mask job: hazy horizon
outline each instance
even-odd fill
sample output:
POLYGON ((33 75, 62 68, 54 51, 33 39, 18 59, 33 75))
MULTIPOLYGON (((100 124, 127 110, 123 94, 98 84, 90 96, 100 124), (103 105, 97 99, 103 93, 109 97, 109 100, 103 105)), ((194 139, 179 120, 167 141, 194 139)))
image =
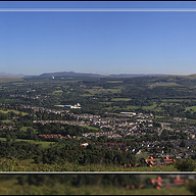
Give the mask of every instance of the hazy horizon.
POLYGON ((46 72, 42 72, 37 74, 30 74, 16 73, 0 72, 0 77, 6 77, 13 76, 13 77, 17 76, 21 77, 26 76, 39 76, 43 74, 61 73, 65 72, 67 73, 84 74, 95 74, 103 76, 119 75, 139 75, 148 76, 152 75, 159 76, 157 75, 174 76, 185 76, 196 75, 196 73, 184 74, 179 74, 163 73, 114 73, 116 74, 112 73, 104 74, 99 73, 87 72, 68 71, 60 71, 50 72, 44 71, 46 72))
POLYGON ((196 73, 196 60, 195 56, 196 46, 196 41, 195 37, 196 33, 196 2, 94 2, 72 2, 18 2, 10 4, 7 2, 0 2, 0 9, 10 8, 14 9, 19 8, 106 8, 110 9, 113 8, 147 8, 161 9, 166 8, 181 9, 190 8, 195 9, 195 12, 98 12, 4 12, 0 11, 0 41, 1 45, 0 52, 0 71, 11 74, 38 75, 44 73, 71 71, 79 73, 92 73, 105 75, 114 74, 145 74, 188 75, 196 73))

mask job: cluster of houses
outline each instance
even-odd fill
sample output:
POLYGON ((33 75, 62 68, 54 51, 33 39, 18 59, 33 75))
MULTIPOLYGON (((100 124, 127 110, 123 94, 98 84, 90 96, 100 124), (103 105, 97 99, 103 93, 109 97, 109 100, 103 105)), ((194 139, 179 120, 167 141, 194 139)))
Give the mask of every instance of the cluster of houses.
POLYGON ((35 92, 35 90, 31 90, 33 91, 26 91, 27 94, 12 94, 8 96, 11 98, 16 98, 28 100, 40 100, 41 99, 45 100, 49 97, 47 95, 43 95, 39 94, 40 95, 36 94, 32 95, 28 95, 28 93, 35 92))
POLYGON ((34 113, 37 112, 43 113, 44 112, 55 114, 61 114, 65 111, 61 110, 54 109, 50 109, 43 107, 39 107, 27 105, 21 105, 16 107, 18 108, 16 109, 23 110, 27 110, 25 109, 30 110, 34 113))
POLYGON ((135 135, 144 134, 142 129, 141 128, 141 124, 142 124, 148 128, 153 127, 153 115, 151 114, 147 114, 137 113, 139 114, 133 113, 126 114, 122 114, 117 116, 114 116, 117 114, 105 114, 104 116, 88 114, 71 114, 72 118, 76 120, 77 122, 79 121, 85 123, 86 125, 98 127, 101 131, 97 133, 91 132, 83 134, 84 137, 94 137, 106 136, 110 138, 118 138, 131 135, 135 135))
POLYGON ((187 133, 188 137, 188 139, 195 139, 196 137, 196 127, 194 126, 190 126, 183 132, 187 133))
POLYGON ((175 163, 176 161, 174 158, 168 155, 165 156, 161 158, 163 159, 157 159, 152 156, 148 156, 145 160, 145 161, 147 165, 148 166, 150 167, 164 165, 171 165, 175 163))
POLYGON ((66 109, 81 109, 81 107, 80 103, 78 103, 74 105, 55 105, 55 107, 58 107, 66 109))
MULTIPOLYGON (((106 113, 102 115, 84 114, 76 114, 66 110, 58 108, 59 109, 52 108, 36 107, 28 105, 21 105, 23 104, 14 107, 19 111, 31 111, 31 113, 40 112, 40 113, 47 112, 48 114, 61 115, 61 120, 34 120, 33 123, 40 123, 44 125, 50 123, 65 124, 79 126, 89 126, 99 128, 95 130, 89 129, 89 132, 82 133, 82 137, 90 139, 96 137, 100 137, 104 136, 108 138, 115 139, 119 139, 123 138, 127 136, 136 136, 140 137, 143 135, 147 135, 153 128, 153 124, 154 118, 153 114, 149 113, 124 112, 118 113, 106 113)), ((145 152, 153 156, 153 157, 160 158, 168 154, 176 159, 187 158, 192 157, 195 153, 195 148, 196 142, 195 138, 196 132, 196 126, 188 126, 184 133, 187 133, 188 137, 185 141, 185 146, 182 148, 180 145, 181 140, 170 140, 170 142, 175 147, 171 147, 171 152, 168 152, 168 146, 167 142, 155 140, 153 141, 147 141, 147 140, 137 144, 135 147, 123 145, 119 145, 118 149, 122 150, 129 151, 135 154, 139 154, 145 152)), ((53 134, 43 134, 38 136, 42 139, 68 139, 67 136, 57 135, 53 134)), ((12 130, 15 126, 10 124, 0 123, 0 130, 12 130)), ((169 129, 170 124, 162 122, 160 129, 169 129)), ((110 144, 105 147, 111 148, 118 145, 110 144)), ((13 109, 10 105, 2 107, 7 107, 7 109, 13 109)), ((81 105, 76 104, 77 108, 81 105)))
POLYGON ((40 134, 37 136, 41 139, 69 139, 72 137, 68 135, 66 136, 65 136, 61 134, 40 134))
POLYGON ((148 141, 144 141, 135 146, 136 147, 127 146, 125 150, 128 151, 129 151, 135 154, 147 153, 148 154, 159 159, 160 159, 167 155, 175 159, 185 159, 190 158, 195 155, 195 150, 196 140, 190 140, 186 142, 185 141, 186 145, 187 146, 183 147, 180 146, 181 140, 173 140, 169 141, 173 144, 173 147, 169 147, 169 146, 168 142, 160 141, 154 141, 150 142, 148 141))
POLYGON ((9 131, 14 130, 14 127, 12 125, 4 123, 0 124, 0 130, 3 131, 4 130, 9 131))
POLYGON ((126 136, 135 135, 141 135, 145 134, 144 127, 149 128, 153 127, 153 115, 151 114, 134 113, 132 114, 128 113, 124 114, 124 113, 117 116, 114 116, 117 114, 105 114, 104 116, 88 114, 75 114, 70 112, 58 111, 57 111, 53 109, 45 109, 37 107, 33 107, 33 108, 30 106, 25 108, 31 108, 35 112, 44 110, 46 112, 58 114, 65 114, 64 119, 65 120, 34 120, 33 123, 40 123, 44 125, 44 124, 53 123, 64 124, 80 126, 90 126, 95 127, 99 129, 99 131, 95 132, 96 131, 85 133, 84 132, 83 137, 89 137, 87 138, 105 136, 109 138, 121 138, 126 136))
POLYGON ((33 123, 36 124, 40 124, 44 125, 49 124, 55 124, 68 125, 83 126, 87 125, 83 122, 72 121, 70 120, 71 121, 65 120, 34 120, 33 123))
MULTIPOLYGON (((144 132, 140 130, 140 125, 143 124, 148 128, 152 128, 153 126, 153 116, 152 114, 148 114, 138 113, 138 114, 130 112, 120 114, 117 116, 113 116, 117 114, 105 114, 104 116, 88 114, 75 114, 68 111, 66 111, 62 109, 50 109, 42 107, 37 107, 26 105, 21 105, 16 107, 18 108, 16 109, 23 110, 32 110, 33 113, 38 112, 42 113, 45 112, 55 114, 61 114, 65 116, 63 120, 58 122, 58 123, 62 123, 64 124, 65 122, 69 124, 68 120, 69 121, 75 122, 75 124, 80 126, 81 125, 93 126, 98 127, 101 131, 105 132, 106 131, 111 131, 115 132, 116 131, 120 132, 124 135, 130 135, 141 134, 144 132), (69 118, 67 121, 67 117, 69 118)), ((80 108, 81 106, 79 103, 73 106, 69 105, 69 107, 76 108, 80 108)), ((97 136, 105 134, 101 133, 97 136)), ((110 133, 109 133, 105 135, 110 135, 110 133)), ((65 107, 64 104, 63 107, 65 107)))
POLYGON ((122 135, 112 132, 114 131, 109 131, 105 132, 101 131, 99 132, 91 132, 82 134, 82 136, 87 138, 98 137, 103 137, 104 136, 108 138, 116 138, 114 139, 122 138, 122 135))

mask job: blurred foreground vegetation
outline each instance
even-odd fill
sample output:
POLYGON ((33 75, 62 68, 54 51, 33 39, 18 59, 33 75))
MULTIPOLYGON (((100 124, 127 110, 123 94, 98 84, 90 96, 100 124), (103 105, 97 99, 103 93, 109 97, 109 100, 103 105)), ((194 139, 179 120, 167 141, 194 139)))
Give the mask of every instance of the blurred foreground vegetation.
MULTIPOLYGON (((73 175, 4 175, 0 176, 0 194, 23 195, 21 194, 28 195, 53 195, 62 194, 71 195, 75 194, 86 195, 93 195, 91 194, 102 195, 108 194, 115 195, 139 195, 137 194, 146 195, 191 195, 191 192, 194 193, 195 187, 195 181, 193 181, 187 185, 182 186, 178 187, 172 187, 166 188, 164 187, 159 190, 154 187, 150 184, 150 179, 154 176, 130 175, 78 175, 73 175)), ((165 178, 169 180, 169 176, 165 178)))

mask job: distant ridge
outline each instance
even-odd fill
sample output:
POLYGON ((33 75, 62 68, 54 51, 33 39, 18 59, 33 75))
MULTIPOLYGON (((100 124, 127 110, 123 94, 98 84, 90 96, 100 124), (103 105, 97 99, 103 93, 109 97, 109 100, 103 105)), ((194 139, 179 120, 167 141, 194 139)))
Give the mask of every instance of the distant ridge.
POLYGON ((192 74, 190 75, 186 76, 189 78, 196 79, 196 74, 192 74))
POLYGON ((81 77, 102 78, 124 78, 143 77, 178 77, 183 78, 196 79, 196 74, 185 75, 169 74, 122 74, 108 74, 108 75, 92 73, 83 73, 71 71, 62 71, 64 72, 59 72, 43 73, 39 75, 32 75, 16 74, 12 74, 8 73, 0 72, 0 77, 3 78, 22 78, 20 77, 27 78, 43 78, 60 77, 81 77))
POLYGON ((123 78, 140 77, 146 77, 150 76, 148 77, 157 76, 169 76, 169 73, 168 75, 166 74, 114 74, 106 75, 90 73, 80 73, 71 71, 69 72, 60 72, 48 73, 44 73, 38 76, 42 78, 56 77, 91 77, 95 78, 99 77, 98 78, 102 77, 117 78, 123 78))
POLYGON ((120 78, 124 78, 139 77, 147 77, 160 76, 158 77, 163 76, 169 76, 169 74, 112 74, 108 75, 109 77, 120 78))
POLYGON ((103 76, 99 74, 87 73, 78 73, 74 72, 70 71, 72 72, 60 72, 48 73, 44 73, 39 76, 39 77, 46 78, 54 76, 55 77, 99 77, 103 76))

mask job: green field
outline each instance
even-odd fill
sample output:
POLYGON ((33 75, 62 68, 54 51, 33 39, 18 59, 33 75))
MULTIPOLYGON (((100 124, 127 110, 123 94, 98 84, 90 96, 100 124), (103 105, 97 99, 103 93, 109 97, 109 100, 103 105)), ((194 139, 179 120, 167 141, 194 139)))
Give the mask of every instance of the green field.
POLYGON ((16 110, 0 110, 0 114, 1 113, 7 114, 13 112, 14 114, 24 116, 28 114, 28 113, 16 110))
MULTIPOLYGON (((47 148, 51 145, 50 144, 56 143, 55 142, 41 141, 31 140, 21 139, 17 139, 14 141, 19 142, 29 142, 27 143, 42 145, 42 147, 47 148)), ((6 141, 6 138, 0 138, 0 141, 6 141)))
POLYGON ((175 103, 177 102, 190 101, 189 99, 163 99, 160 101, 164 102, 175 103))
POLYGON ((20 128, 20 131, 26 132, 29 128, 32 129, 32 127, 26 127, 24 126, 20 128))
POLYGON ((189 106, 191 107, 186 107, 186 111, 189 111, 196 112, 196 106, 189 106))
POLYGON ((94 95, 86 93, 83 94, 79 96, 86 97, 93 97, 94 95))
POLYGON ((85 94, 89 94, 93 95, 107 93, 120 93, 121 92, 121 88, 112 88, 110 89, 98 88, 95 87, 91 89, 87 89, 85 93, 85 94))
POLYGON ((129 105, 124 108, 122 109, 127 110, 136 110, 140 108, 140 106, 137 106, 129 105))
POLYGON ((111 81, 107 81, 107 83, 113 84, 124 83, 122 82, 124 81, 120 80, 113 81, 115 80, 111 81))
POLYGON ((150 88, 161 87, 176 87, 180 86, 180 85, 174 82, 157 82, 149 85, 150 88))
MULTIPOLYGON (((161 108, 155 103, 151 104, 153 105, 145 106, 139 106, 129 105, 122 107, 120 107, 116 105, 115 106, 111 106, 107 107, 107 110, 112 111, 118 111, 116 110, 123 111, 132 111, 140 109, 148 111, 161 111, 161 108)), ((102 102, 107 104, 109 105, 113 103, 111 102, 102 102)), ((126 101, 128 101, 127 99, 126 101)), ((116 101, 117 103, 117 100, 116 101)))
POLYGON ((92 131, 99 131, 99 128, 91 126, 81 126, 88 129, 92 131))
POLYGON ((116 102, 121 101, 130 101, 132 99, 128 98, 112 98, 111 101, 118 101, 116 102))
POLYGON ((155 102, 151 105, 147 106, 144 106, 140 107, 144 110, 152 111, 159 112, 162 110, 161 107, 159 107, 155 102))
POLYGON ((110 105, 114 103, 110 101, 106 101, 108 102, 99 102, 102 104, 110 105))

